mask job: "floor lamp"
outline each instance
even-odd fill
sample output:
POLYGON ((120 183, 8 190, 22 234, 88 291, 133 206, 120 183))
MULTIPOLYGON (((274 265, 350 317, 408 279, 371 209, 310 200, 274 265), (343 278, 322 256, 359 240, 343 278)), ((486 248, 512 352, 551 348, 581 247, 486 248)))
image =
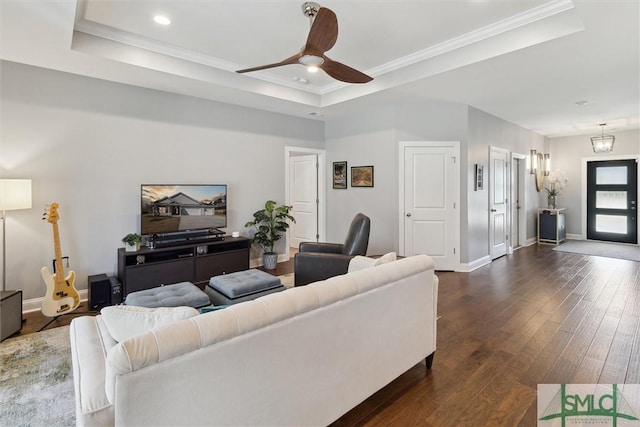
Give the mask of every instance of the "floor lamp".
POLYGON ((2 285, 2 290, 6 291, 6 211, 24 209, 30 209, 32 206, 32 200, 31 187, 32 183, 31 179, 0 179, 0 210, 2 213, 2 254, 3 252, 2 263, 3 276, 2 285))

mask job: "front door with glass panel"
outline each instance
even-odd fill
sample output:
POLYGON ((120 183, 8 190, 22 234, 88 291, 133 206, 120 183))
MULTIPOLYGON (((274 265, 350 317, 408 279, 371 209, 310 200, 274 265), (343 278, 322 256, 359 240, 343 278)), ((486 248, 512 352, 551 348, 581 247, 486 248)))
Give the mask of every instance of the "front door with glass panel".
POLYGON ((637 226, 638 222, 637 211, 637 201, 638 197, 637 184, 637 160, 632 159, 628 160, 592 161, 587 163, 587 239, 637 244, 637 226))

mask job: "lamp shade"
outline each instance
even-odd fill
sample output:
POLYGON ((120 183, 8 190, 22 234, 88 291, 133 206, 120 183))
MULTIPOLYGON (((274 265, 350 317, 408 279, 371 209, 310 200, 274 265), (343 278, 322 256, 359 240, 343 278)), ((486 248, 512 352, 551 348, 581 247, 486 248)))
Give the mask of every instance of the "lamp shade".
POLYGON ((30 209, 32 206, 32 195, 31 191, 32 183, 32 179, 0 179, 0 211, 24 209, 30 209))

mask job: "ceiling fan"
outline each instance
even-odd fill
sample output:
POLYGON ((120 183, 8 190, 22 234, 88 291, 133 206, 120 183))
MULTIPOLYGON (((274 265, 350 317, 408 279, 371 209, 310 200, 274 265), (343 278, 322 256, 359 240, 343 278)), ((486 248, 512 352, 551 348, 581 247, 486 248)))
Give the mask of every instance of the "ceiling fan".
POLYGON ((349 83, 366 83, 374 79, 373 78, 355 69, 326 57, 325 52, 331 49, 336 44, 338 33, 338 27, 337 18, 334 12, 313 2, 306 2, 302 5, 303 13, 312 20, 310 31, 306 43, 300 52, 280 62, 235 71, 239 74, 293 64, 298 64, 321 69, 330 76, 337 80, 349 83))

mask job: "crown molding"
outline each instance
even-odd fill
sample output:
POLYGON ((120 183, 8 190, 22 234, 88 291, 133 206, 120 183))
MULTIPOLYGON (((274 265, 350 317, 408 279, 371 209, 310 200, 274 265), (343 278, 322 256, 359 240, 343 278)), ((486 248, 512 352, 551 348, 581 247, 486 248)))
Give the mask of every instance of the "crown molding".
MULTIPOLYGON (((505 19, 422 50, 367 70, 366 73, 374 78, 433 58, 482 41, 550 17, 574 8, 572 0, 554 0, 537 7, 505 19)), ((343 82, 335 82, 321 88, 320 95, 338 90, 346 86, 343 82)))
POLYGON ((407 66, 412 65, 455 50, 496 36, 519 28, 568 10, 572 9, 574 6, 570 0, 555 0, 511 17, 446 41, 418 52, 406 56, 374 68, 368 71, 374 76, 381 75, 407 66))
MULTIPOLYGON (((79 18, 76 21, 74 29, 79 32, 104 39, 168 56, 191 62, 224 71, 235 73, 235 71, 244 67, 241 65, 187 49, 176 47, 141 36, 136 35, 100 24, 79 18)), ((250 77, 270 83, 295 89, 319 95, 320 91, 318 89, 308 86, 302 86, 294 81, 290 81, 275 75, 267 73, 254 74, 250 77)))

